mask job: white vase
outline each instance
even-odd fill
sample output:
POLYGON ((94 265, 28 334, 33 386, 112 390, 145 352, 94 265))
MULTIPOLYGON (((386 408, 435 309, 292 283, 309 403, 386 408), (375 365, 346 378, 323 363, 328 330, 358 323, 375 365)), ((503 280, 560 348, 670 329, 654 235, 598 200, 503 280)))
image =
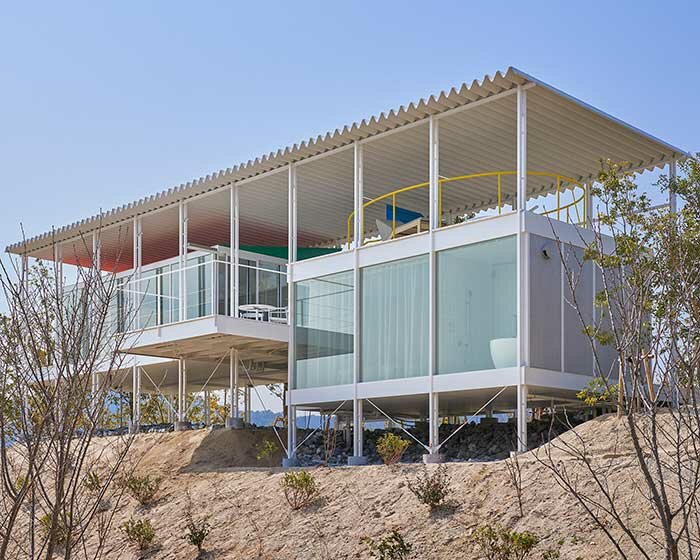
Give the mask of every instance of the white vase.
POLYGON ((512 367, 516 366, 517 356, 517 338, 500 338, 490 340, 490 351, 493 363, 496 369, 512 367))

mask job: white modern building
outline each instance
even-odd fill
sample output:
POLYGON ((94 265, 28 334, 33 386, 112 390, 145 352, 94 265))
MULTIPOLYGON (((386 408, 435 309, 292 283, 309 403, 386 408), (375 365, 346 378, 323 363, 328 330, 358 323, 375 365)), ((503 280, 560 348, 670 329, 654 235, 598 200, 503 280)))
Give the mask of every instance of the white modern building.
MULTIPOLYGON (((576 311, 568 304, 568 288, 557 245, 561 240, 564 255, 578 255, 589 238, 595 203, 589 193, 604 158, 627 163, 629 171, 640 172, 666 167, 675 174, 675 162, 687 153, 590 106, 512 67, 505 72, 456 88, 97 215, 8 247, 9 252, 78 266, 97 255, 102 270, 123 275, 123 306, 138 299, 138 316, 129 318, 120 310, 121 327, 133 331, 124 350, 134 356, 132 368, 112 384, 140 392, 163 393, 172 403, 178 429, 187 423, 186 393, 225 389, 235 396, 229 427, 241 427, 256 385, 285 382, 288 425, 286 452, 291 464, 298 446, 295 422, 297 411, 310 410, 339 414, 355 427, 368 418, 421 419, 429 421, 426 461, 438 460, 440 445, 438 427, 442 418, 494 412, 515 412, 521 449, 526 445, 527 409, 572 399, 594 374, 593 357, 576 311), (91 250, 84 238, 94 236, 91 250)), ((593 306, 599 275, 588 262, 578 286, 578 301, 587 302, 589 316, 602 312, 593 306)), ((354 464, 363 462, 362 430, 354 430, 354 464)), ((133 423, 139 425, 139 406, 134 406, 133 423)))

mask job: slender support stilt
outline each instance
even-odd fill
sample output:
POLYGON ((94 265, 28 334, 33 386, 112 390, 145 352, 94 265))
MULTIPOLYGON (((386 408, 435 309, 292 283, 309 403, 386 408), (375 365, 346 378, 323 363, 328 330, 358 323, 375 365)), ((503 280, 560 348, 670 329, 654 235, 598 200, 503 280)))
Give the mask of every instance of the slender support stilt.
POLYGON ((182 431, 189 428, 189 424, 187 421, 187 406, 186 402, 187 390, 186 391, 187 381, 186 360, 181 357, 178 361, 178 409, 177 420, 174 426, 175 431, 182 431))
POLYGON ((363 465, 367 464, 367 459, 364 455, 363 447, 364 441, 363 435, 364 426, 363 403, 362 399, 355 398, 353 402, 353 455, 348 458, 348 465, 363 465))
POLYGON ((210 392, 207 390, 205 390, 203 395, 204 401, 203 413, 204 417, 204 421, 205 427, 211 426, 211 413, 210 392))
POLYGON ((429 396, 429 443, 430 453, 423 455, 423 461, 428 464, 433 463, 438 463, 442 462, 443 458, 439 453, 439 393, 434 393, 429 396))
POLYGON ((169 407, 167 407, 168 415, 168 423, 173 424, 175 420, 174 408, 175 404, 175 396, 168 393, 165 398, 167 399, 169 407))
POLYGON ((231 348, 229 362, 230 385, 229 389, 230 395, 230 415, 226 422, 226 427, 233 429, 240 429, 244 427, 243 421, 240 417, 239 404, 239 364, 238 351, 231 348))
POLYGON ((296 413, 296 407, 292 405, 288 405, 288 412, 287 425, 288 429, 287 442, 287 456, 283 461, 283 467, 291 467, 298 466, 298 462, 296 456, 297 436, 296 413))
POLYGON ((522 453, 527 451, 527 408, 528 386, 523 384, 517 385, 517 409, 516 413, 517 419, 517 441, 518 452, 522 453))
POLYGON ((138 433, 140 426, 140 407, 141 393, 140 372, 140 368, 135 365, 132 368, 132 415, 130 427, 130 433, 138 433))

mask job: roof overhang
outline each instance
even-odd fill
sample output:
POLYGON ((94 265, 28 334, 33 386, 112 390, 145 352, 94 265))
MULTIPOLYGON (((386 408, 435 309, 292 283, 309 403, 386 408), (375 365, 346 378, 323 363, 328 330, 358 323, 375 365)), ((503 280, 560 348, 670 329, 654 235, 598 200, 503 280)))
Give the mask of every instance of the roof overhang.
MULTIPOLYGON (((324 245, 341 238, 342 227, 338 227, 352 206, 352 150, 345 150, 357 141, 367 143, 365 193, 369 196, 427 178, 427 120, 432 116, 441 118, 441 175, 461 174, 465 172, 515 168, 515 92, 519 86, 528 87, 528 169, 555 171, 580 181, 596 176, 602 158, 628 162, 628 168, 634 172, 661 167, 672 160, 687 157, 688 153, 603 112, 515 68, 435 95, 263 156, 11 245, 6 250, 10 252, 51 259, 54 244, 83 238, 94 231, 112 231, 112 236, 129 239, 132 219, 167 209, 172 229, 176 230, 177 203, 220 192, 222 196, 211 198, 211 216, 203 218, 201 243, 212 244, 206 233, 217 230, 226 237, 226 186, 237 182, 251 192, 250 221, 271 244, 279 243, 285 234, 286 212, 278 212, 280 218, 268 219, 270 202, 286 205, 286 178, 279 172, 292 163, 299 166, 300 181, 305 182, 308 203, 300 204, 300 245, 324 245), (318 213, 321 205, 335 210, 318 213)), ((480 208, 493 203, 493 189, 477 184, 466 200, 445 201, 457 209, 480 208)), ((554 188, 550 181, 533 182, 529 192, 546 194, 554 188)), ((153 227, 152 231, 164 239, 154 241, 153 246, 164 247, 174 238, 153 227)), ((123 269, 130 266, 129 243, 123 243, 123 269)), ((422 204, 421 193, 416 193, 414 199, 407 198, 406 206, 422 204)), ((74 250, 85 254, 88 247, 74 250)), ((251 235, 250 243, 260 239, 251 235)))

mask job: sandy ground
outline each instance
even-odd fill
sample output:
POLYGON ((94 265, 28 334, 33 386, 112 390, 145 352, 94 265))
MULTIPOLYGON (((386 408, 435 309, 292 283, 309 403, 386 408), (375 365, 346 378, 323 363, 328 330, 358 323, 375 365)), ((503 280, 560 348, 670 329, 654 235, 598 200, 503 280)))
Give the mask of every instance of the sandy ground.
MULTIPOLYGON (((119 507, 106 557, 124 559, 140 556, 126 541, 118 526, 130 516, 150 518, 157 531, 157 546, 146 556, 155 559, 196 559, 196 549, 183 540, 184 512, 190 494, 195 510, 209 516, 213 529, 205 544, 210 559, 268 559, 273 560, 370 558, 361 538, 379 536, 396 527, 414 547, 412 559, 479 559, 468 540, 469 532, 481 524, 499 524, 513 529, 534 531, 542 540, 533 558, 538 558, 547 547, 559 548, 562 559, 606 559, 616 557, 610 544, 574 501, 553 480, 547 469, 536 461, 532 452, 522 456, 524 516, 519 517, 515 491, 503 461, 488 463, 453 463, 447 465, 453 490, 448 506, 432 513, 408 491, 406 480, 414 477, 422 467, 417 465, 320 468, 311 469, 321 488, 321 500, 302 511, 291 511, 280 490, 281 469, 263 465, 254 458, 262 432, 234 432, 227 430, 202 430, 171 434, 147 434, 136 437, 132 453, 142 458, 137 470, 164 477, 158 502, 144 510, 131 498, 119 507)), ((559 443, 589 442, 591 455, 610 470, 609 484, 617 486, 633 523, 641 527, 649 522, 649 513, 631 481, 634 471, 624 425, 610 416, 593 420, 559 438, 559 443)), ((554 460, 568 464, 564 454, 553 451, 554 460)), ((269 465, 278 465, 280 456, 269 458, 269 465)))

